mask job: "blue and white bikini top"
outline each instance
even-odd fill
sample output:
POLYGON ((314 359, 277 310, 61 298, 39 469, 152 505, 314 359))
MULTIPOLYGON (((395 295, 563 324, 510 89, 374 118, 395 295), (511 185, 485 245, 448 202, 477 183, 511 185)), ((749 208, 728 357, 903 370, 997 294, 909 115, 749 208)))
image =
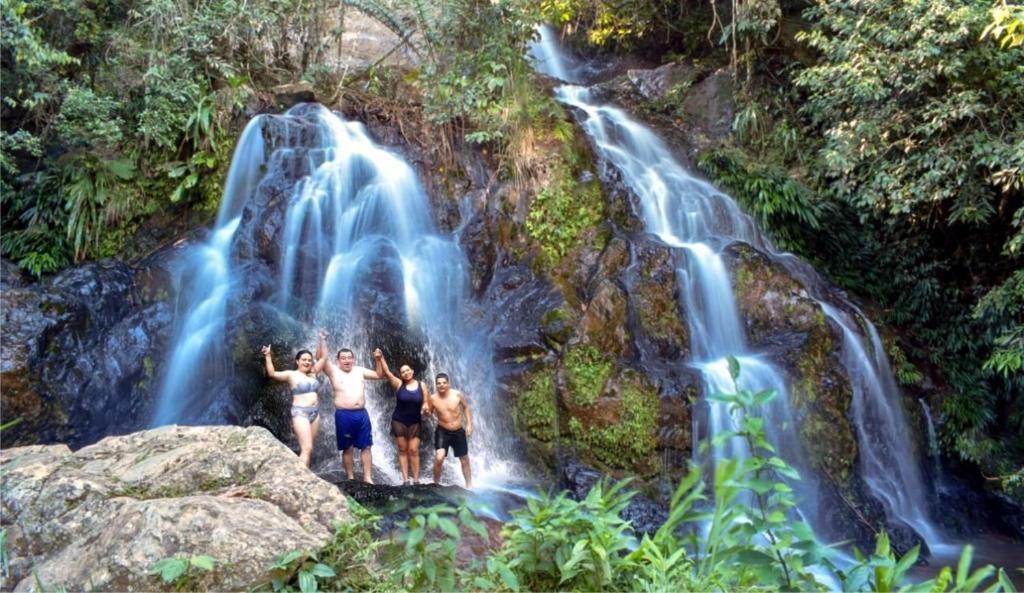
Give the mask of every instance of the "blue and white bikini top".
POLYGON ((310 378, 307 382, 298 384, 291 391, 291 395, 294 396, 307 393, 314 393, 318 391, 321 383, 315 378, 310 378))

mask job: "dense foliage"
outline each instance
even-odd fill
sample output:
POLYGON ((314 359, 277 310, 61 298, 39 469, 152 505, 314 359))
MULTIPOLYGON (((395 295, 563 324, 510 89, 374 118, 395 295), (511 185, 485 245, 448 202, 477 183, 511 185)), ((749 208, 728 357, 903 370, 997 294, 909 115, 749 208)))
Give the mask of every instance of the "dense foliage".
POLYGON ((604 46, 630 44, 604 32, 601 14, 618 10, 637 16, 632 26, 616 29, 632 41, 669 60, 688 47, 681 34, 701 22, 709 33, 703 47, 689 47, 686 58, 729 65, 740 84, 732 145, 703 154, 698 165, 739 199, 781 247, 801 253, 847 289, 878 304, 888 323, 899 330, 888 347, 900 360, 901 378, 911 384, 924 378, 913 363, 939 370, 951 389, 942 409, 944 441, 949 451, 981 465, 986 474, 1000 477, 1005 486, 1020 486, 1024 452, 1024 298, 1020 276, 1024 246, 1024 84, 1024 7, 986 0, 888 0, 815 3, 756 0, 709 3, 712 15, 693 9, 671 14, 663 2, 648 0, 640 10, 601 0, 551 3, 549 14, 583 33, 576 38, 604 46), (649 14, 664 15, 656 23, 641 17, 649 14))
POLYGON ((4 232, 2 252, 35 274, 53 271, 73 260, 116 254, 126 238, 147 217, 180 202, 211 210, 216 206, 234 138, 232 122, 253 90, 297 77, 321 60, 331 35, 325 27, 332 15, 320 3, 307 0, 207 1, 183 4, 164 0, 128 0, 98 4, 81 1, 4 0, 2 7, 2 130, 0 134, 0 166, 4 232))
MULTIPOLYGON (((339 526, 339 535, 323 551, 287 553, 273 565, 273 591, 359 590, 460 591, 720 591, 752 590, 821 591, 837 584, 843 591, 933 591, 1014 590, 1004 571, 987 566, 971 571, 971 550, 968 545, 955 572, 947 566, 936 578, 907 586, 906 575, 919 556, 917 547, 897 560, 883 532, 871 557, 857 553, 853 563, 840 569, 834 564, 835 550, 816 542, 808 526, 793 517, 795 495, 790 483, 800 478, 796 471, 776 455, 765 437, 763 420, 754 413, 774 397, 774 392, 739 391, 716 398, 743 411, 737 430, 717 438, 744 438, 752 454, 748 458, 726 460, 715 469, 712 488, 705 485, 700 468, 693 467, 674 492, 667 521, 652 534, 638 534, 621 515, 634 495, 626 482, 598 482, 581 501, 564 493, 541 494, 514 510, 496 538, 465 504, 457 508, 446 505, 415 509, 409 523, 388 541, 372 543, 373 518, 361 510, 353 523, 339 526), (379 562, 379 580, 367 579, 369 566, 379 562)), ((735 379, 740 370, 734 359, 729 367, 735 379)))
POLYGON ((816 3, 775 0, 690 1, 526 0, 350 0, 330 6, 309 0, 200 1, 124 0, 99 4, 76 0, 4 0, 2 6, 0 172, 1 252, 38 276, 80 259, 120 253, 126 240, 150 216, 180 209, 213 212, 243 106, 262 90, 299 79, 340 81, 327 59, 341 30, 343 6, 356 7, 389 26, 420 58, 404 78, 419 91, 415 101, 443 149, 463 140, 480 145, 519 188, 538 185, 524 227, 532 244, 551 267, 587 238, 586 230, 600 219, 596 184, 578 181, 582 165, 564 112, 536 82, 523 56, 538 21, 560 23, 571 40, 596 52, 630 48, 663 60, 683 58, 730 66, 740 84, 734 143, 703 156, 701 166, 740 199, 780 245, 806 256, 850 291, 876 303, 898 333, 891 344, 906 383, 921 379, 913 364, 927 364, 946 377, 952 394, 942 407, 945 446, 1010 486, 1021 485, 1024 446, 1024 98, 1024 8, 1001 0, 889 0, 816 3))

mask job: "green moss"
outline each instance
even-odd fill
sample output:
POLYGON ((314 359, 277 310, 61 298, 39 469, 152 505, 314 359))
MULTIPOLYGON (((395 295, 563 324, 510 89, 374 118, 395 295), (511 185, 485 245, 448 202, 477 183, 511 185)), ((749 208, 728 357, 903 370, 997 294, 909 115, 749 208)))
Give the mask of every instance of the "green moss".
POLYGON ((534 373, 528 377, 522 390, 513 405, 513 419, 515 427, 518 433, 538 441, 547 442, 553 442, 557 436, 554 379, 554 373, 552 369, 545 368, 534 373))
POLYGON ((147 484, 129 484, 111 491, 110 497, 128 497, 140 500, 145 500, 161 498, 175 498, 190 495, 190 491, 180 486, 154 486, 147 484))
POLYGON ((569 394, 574 404, 585 406, 593 404, 602 393, 611 373, 613 365, 602 352, 592 345, 575 345, 568 350, 563 361, 565 366, 568 380, 569 394))
POLYGON ((605 426, 586 426, 577 418, 571 418, 568 423, 570 433, 576 441, 582 457, 610 468, 635 470, 643 465, 646 458, 654 452, 657 445, 656 428, 659 401, 657 391, 633 374, 625 376, 620 386, 621 396, 617 418, 605 426))
POLYGON ((817 470, 825 473, 842 488, 847 488, 857 454, 856 438, 848 420, 848 415, 852 392, 847 379, 832 368, 830 357, 836 345, 822 313, 818 311, 814 317, 814 325, 809 334, 807 343, 800 353, 797 363, 798 378, 792 389, 791 400, 794 409, 802 419, 799 426, 800 436, 810 464, 817 470))
POLYGON ((151 357, 147 355, 142 358, 143 369, 145 376, 150 378, 153 377, 153 373, 155 368, 155 364, 151 357))

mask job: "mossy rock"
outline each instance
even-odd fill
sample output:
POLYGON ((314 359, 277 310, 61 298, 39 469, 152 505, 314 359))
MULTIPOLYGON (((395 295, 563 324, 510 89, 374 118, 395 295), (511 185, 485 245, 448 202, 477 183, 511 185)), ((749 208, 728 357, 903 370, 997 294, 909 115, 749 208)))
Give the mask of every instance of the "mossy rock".
POLYGON ((611 359, 608 355, 593 344, 577 344, 569 347, 564 356, 563 361, 567 383, 567 392, 565 400, 570 408, 591 406, 600 398, 610 377, 614 366, 611 359))
POLYGON ((857 437, 849 418, 852 393, 850 383, 835 355, 838 344, 822 313, 818 325, 811 330, 804 346, 796 355, 795 380, 791 388, 790 403, 798 418, 799 432, 808 463, 820 473, 825 473, 843 490, 848 492, 858 453, 857 437))
POLYGON ((658 245, 648 244, 638 249, 637 264, 628 281, 631 307, 642 333, 655 344, 662 355, 684 357, 689 354, 689 336, 688 329, 682 318, 682 308, 677 293, 676 267, 669 249, 658 245))
POLYGON ((632 338, 627 323, 627 294, 616 281, 605 278, 598 283, 594 296, 589 302, 580 322, 580 332, 589 343, 612 355, 630 358, 633 354, 632 338))
POLYGON ((528 442, 554 443, 559 433, 556 423, 558 417, 556 408, 555 377, 554 369, 548 366, 542 366, 523 376, 518 388, 513 391, 517 394, 512 402, 513 422, 516 432, 526 438, 528 442))
POLYGON ((627 470, 642 477, 650 477, 658 471, 657 454, 657 426, 659 406, 658 392, 642 375, 631 369, 625 369, 609 382, 606 392, 596 401, 586 408, 589 414, 573 413, 567 422, 568 430, 576 444, 578 456, 586 462, 607 470, 627 470))
POLYGON ((747 244, 737 242, 728 247, 727 252, 731 260, 737 305, 746 325, 748 339, 753 346, 762 345, 778 334, 785 332, 808 332, 818 323, 821 312, 816 302, 809 297, 805 289, 781 266, 747 244))

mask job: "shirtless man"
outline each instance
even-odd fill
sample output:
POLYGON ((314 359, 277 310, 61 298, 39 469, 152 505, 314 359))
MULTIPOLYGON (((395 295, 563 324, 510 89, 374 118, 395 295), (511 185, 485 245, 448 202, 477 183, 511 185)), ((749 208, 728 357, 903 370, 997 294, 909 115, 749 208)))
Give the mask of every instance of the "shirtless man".
POLYGON ((379 348, 374 351, 376 370, 371 370, 354 364, 354 353, 345 347, 337 352, 337 365, 327 358, 326 332, 321 330, 317 357, 326 360, 324 372, 331 381, 334 394, 336 440, 348 480, 354 480, 354 467, 353 448, 360 448, 364 482, 372 484, 372 430, 369 415, 365 408, 365 379, 378 380, 383 379, 382 353, 379 348))
POLYGON ((450 388, 448 375, 441 373, 436 376, 436 391, 430 397, 431 407, 436 414, 438 424, 434 435, 435 459, 433 475, 435 485, 439 485, 442 467, 450 446, 454 451, 454 455, 460 460, 466 488, 472 488, 470 461, 468 455, 468 446, 467 439, 472 433, 472 420, 470 408, 464 394, 457 390, 450 388), (462 417, 463 410, 466 418, 465 428, 463 430, 462 417))

